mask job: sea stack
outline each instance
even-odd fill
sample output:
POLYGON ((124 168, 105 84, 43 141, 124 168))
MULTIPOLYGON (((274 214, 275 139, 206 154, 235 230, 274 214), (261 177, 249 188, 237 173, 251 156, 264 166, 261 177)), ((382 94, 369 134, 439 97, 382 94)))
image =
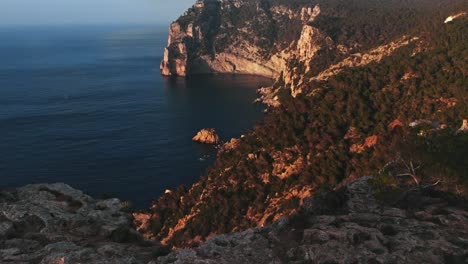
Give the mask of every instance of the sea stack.
POLYGON ((220 141, 219 135, 216 133, 215 129, 211 128, 206 128, 201 130, 193 137, 193 141, 206 144, 210 144, 215 145, 219 143, 220 141))

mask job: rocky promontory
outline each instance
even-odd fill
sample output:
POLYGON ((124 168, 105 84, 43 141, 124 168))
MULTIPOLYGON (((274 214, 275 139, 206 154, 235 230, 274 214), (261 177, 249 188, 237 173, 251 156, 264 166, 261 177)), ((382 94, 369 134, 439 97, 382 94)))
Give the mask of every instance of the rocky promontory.
MULTIPOLYGON (((168 43, 161 66, 162 75, 184 76, 194 74, 213 73, 233 73, 254 74, 274 78, 278 76, 283 66, 283 61, 276 59, 272 59, 268 51, 274 43, 262 33, 274 22, 267 9, 263 8, 258 9, 258 15, 246 18, 244 25, 243 13, 247 13, 251 9, 256 9, 257 1, 245 1, 239 0, 233 1, 199 0, 181 17, 170 25, 168 43), (250 19, 254 19, 255 25, 247 24, 250 19), (264 23, 262 28, 255 27, 264 23), (255 37, 249 36, 258 32, 255 37), (233 38, 236 33, 236 39, 233 38)), ((287 17, 287 14, 281 14, 282 17, 287 17)))
MULTIPOLYGON (((168 43, 161 66, 162 75, 182 76, 207 73, 223 73, 259 75, 275 79, 289 71, 289 64, 298 59, 307 63, 315 58, 320 50, 334 49, 334 44, 331 38, 318 28, 310 25, 321 12, 320 6, 311 2, 300 6, 289 3, 271 3, 257 0, 251 1, 240 0, 232 1, 200 0, 170 26, 168 43)), ((291 75, 284 78, 293 78, 291 75)))
MULTIPOLYGON (((263 76, 275 79, 285 87, 289 88, 293 96, 313 91, 313 82, 325 80, 339 73, 344 69, 363 66, 378 62, 392 55, 401 48, 412 45, 421 46, 420 34, 406 30, 420 22, 405 18, 420 16, 423 11, 416 0, 403 3, 396 1, 358 1, 348 2, 339 0, 335 1, 299 1, 281 0, 277 1, 249 0, 198 0, 194 5, 170 25, 168 41, 160 67, 162 74, 166 76, 182 76, 211 73, 249 74, 263 76), (382 19, 396 23, 379 23, 382 19), (368 12, 374 13, 369 17, 368 12)), ((425 6, 442 4, 434 0, 425 0, 425 6)), ((415 53, 421 52, 422 48, 414 48, 415 53)))

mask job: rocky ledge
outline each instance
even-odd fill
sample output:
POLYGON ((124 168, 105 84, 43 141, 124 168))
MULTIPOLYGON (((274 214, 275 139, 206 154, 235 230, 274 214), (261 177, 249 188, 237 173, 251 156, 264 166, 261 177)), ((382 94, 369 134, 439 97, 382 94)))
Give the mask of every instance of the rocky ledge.
POLYGON ((18 189, 7 191, 0 191, 0 263, 61 263, 147 263, 159 255, 168 254, 168 249, 154 242, 144 241, 138 233, 131 228, 131 216, 125 212, 125 203, 121 203, 118 199, 96 200, 87 195, 64 184, 41 184, 39 185, 29 185, 18 189))
POLYGON ((258 228, 230 235, 216 235, 196 249, 180 250, 158 259, 158 263, 254 263, 258 264, 263 263, 468 263, 468 213, 466 209, 445 194, 434 191, 429 188, 421 191, 415 189, 407 191, 391 204, 376 199, 372 178, 364 177, 336 191, 308 199, 298 215, 282 219, 271 227, 258 228))

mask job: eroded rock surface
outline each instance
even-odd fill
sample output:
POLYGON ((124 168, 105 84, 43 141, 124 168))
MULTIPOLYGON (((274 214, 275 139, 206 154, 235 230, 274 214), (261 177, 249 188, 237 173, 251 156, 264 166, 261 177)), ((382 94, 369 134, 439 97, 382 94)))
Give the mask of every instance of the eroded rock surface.
POLYGON ((96 200, 87 195, 64 184, 40 184, 38 185, 29 185, 12 191, 0 191, 0 263, 39 263, 43 264, 60 263, 146 263, 160 254, 167 253, 167 249, 154 242, 144 241, 138 233, 131 228, 129 214, 123 211, 122 204, 118 199, 96 200))
POLYGON ((385 204, 375 199, 370 177, 364 177, 334 192, 313 198, 309 198, 298 215, 282 219, 271 227, 257 228, 230 235, 217 235, 195 249, 177 251, 165 257, 159 258, 157 263, 254 263, 258 264, 263 263, 465 263, 468 259, 468 211, 437 193, 425 192, 409 192, 393 205, 385 204))

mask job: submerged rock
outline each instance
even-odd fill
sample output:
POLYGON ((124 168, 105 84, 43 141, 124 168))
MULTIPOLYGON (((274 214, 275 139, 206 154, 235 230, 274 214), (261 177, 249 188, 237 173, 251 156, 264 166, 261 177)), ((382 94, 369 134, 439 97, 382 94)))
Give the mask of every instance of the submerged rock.
POLYGON ((196 134, 193 138, 193 141, 206 144, 211 144, 215 145, 220 143, 220 139, 218 135, 215 130, 216 129, 210 128, 206 129, 203 129, 196 134))
POLYGON ((65 184, 40 184, 36 185, 30 185, 10 191, 0 191, 0 263, 135 263, 147 263, 156 257, 153 252, 167 252, 166 248, 157 243, 146 241, 131 226, 131 218, 129 214, 123 211, 122 204, 118 199, 96 200, 80 191, 65 184))

